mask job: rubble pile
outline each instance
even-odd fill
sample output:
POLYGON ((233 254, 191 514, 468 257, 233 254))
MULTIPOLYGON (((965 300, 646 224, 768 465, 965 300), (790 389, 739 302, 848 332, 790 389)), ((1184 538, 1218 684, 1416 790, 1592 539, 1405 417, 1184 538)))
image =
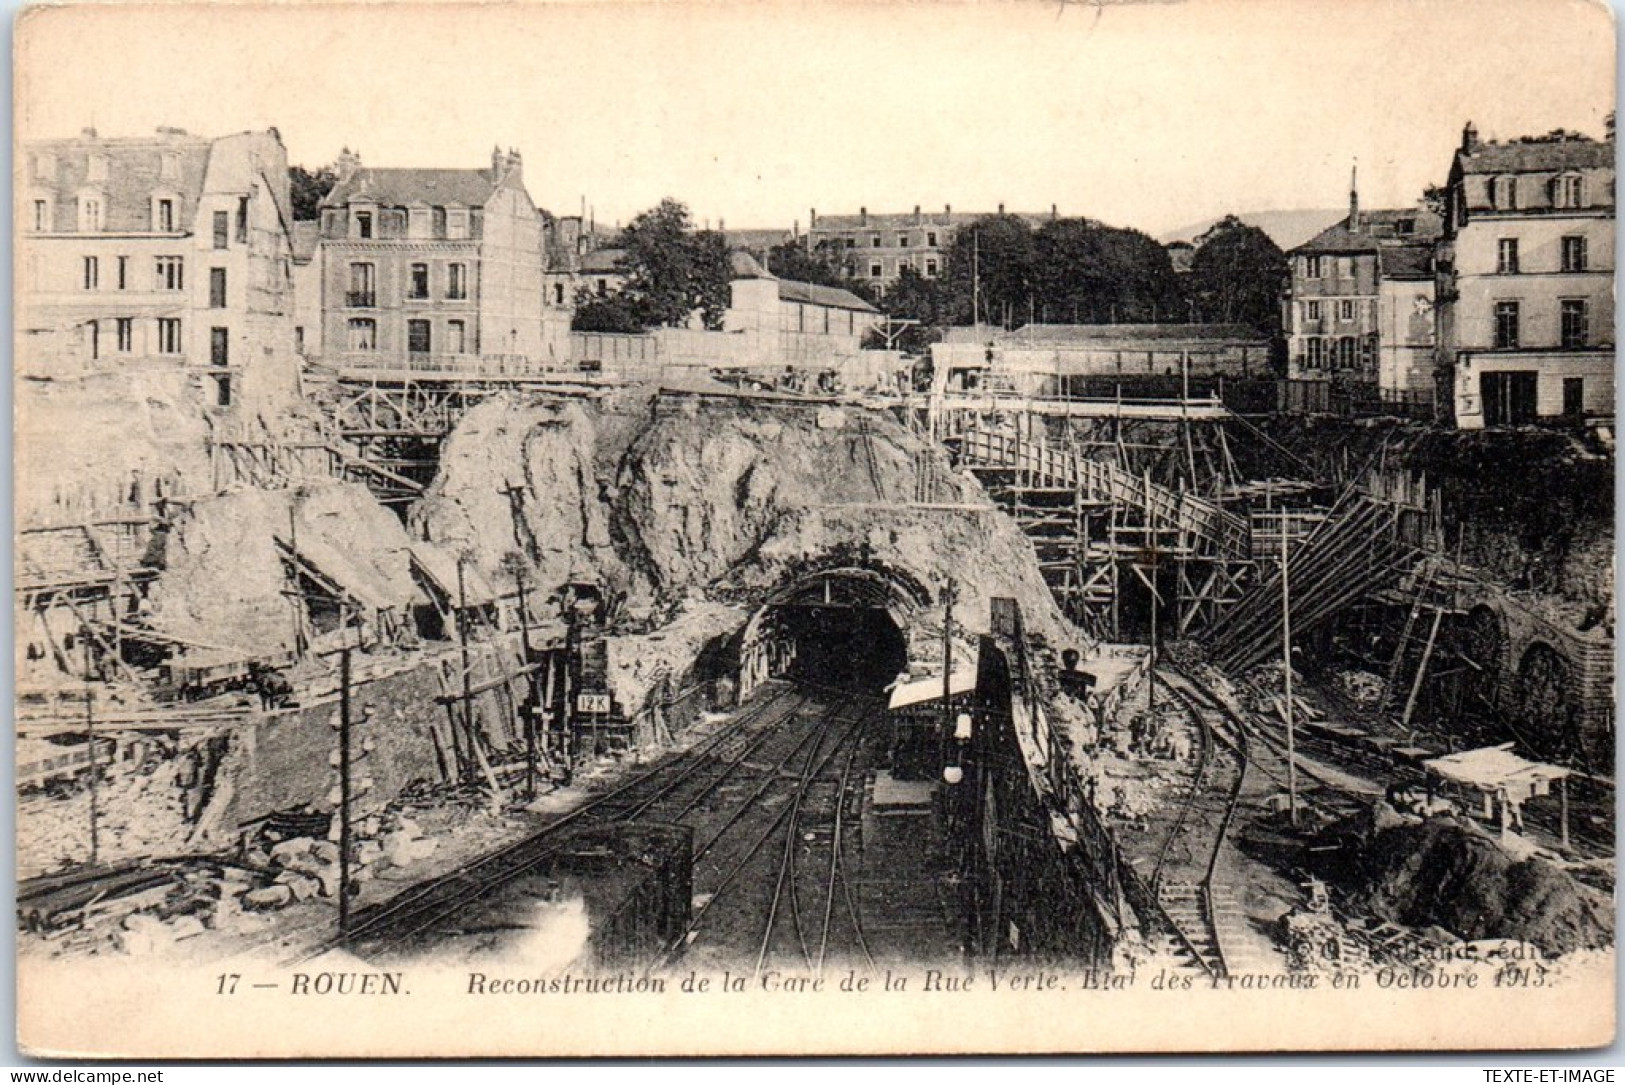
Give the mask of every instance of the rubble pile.
POLYGON ((1382 677, 1363 670, 1339 670, 1332 676, 1337 689, 1357 707, 1363 709, 1374 709, 1381 703, 1386 691, 1386 683, 1382 677))
POLYGON ((1371 828, 1346 875, 1348 892, 1355 906, 1393 922, 1415 927, 1439 926, 1464 939, 1508 938, 1530 943, 1553 956, 1612 943, 1612 907, 1607 895, 1582 885, 1551 860, 1537 856, 1518 859, 1477 826, 1455 817, 1442 816, 1371 828))
MULTIPOLYGON (((108 863, 175 852, 186 835, 180 790, 175 785, 173 761, 163 760, 145 770, 107 778, 99 783, 96 798, 97 860, 108 863)), ((16 806, 18 839, 28 843, 17 852, 17 878, 26 879, 87 862, 90 856, 90 794, 87 786, 80 785, 72 794, 59 796, 41 795, 20 800, 16 806)))

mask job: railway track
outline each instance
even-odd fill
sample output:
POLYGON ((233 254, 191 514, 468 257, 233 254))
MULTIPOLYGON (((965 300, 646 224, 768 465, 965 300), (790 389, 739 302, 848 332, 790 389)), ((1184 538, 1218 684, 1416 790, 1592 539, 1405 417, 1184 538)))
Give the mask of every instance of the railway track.
POLYGON ((738 807, 738 814, 695 854, 695 892, 702 903, 660 964, 669 965, 680 955, 724 948, 745 936, 740 928, 759 923, 759 933, 752 936, 755 974, 775 965, 820 970, 829 953, 836 931, 846 928, 845 941, 872 964, 845 863, 848 810, 862 797, 859 753, 880 705, 876 699, 847 693, 833 697, 818 725, 786 755, 775 775, 738 807))
POLYGON ((664 804, 677 807, 679 817, 694 809, 752 763, 750 759, 772 738, 781 723, 807 704, 811 698, 791 687, 779 686, 695 747, 656 765, 582 804, 529 836, 465 864, 447 874, 407 890, 359 915, 347 938, 321 947, 322 951, 343 946, 377 954, 403 945, 431 930, 470 903, 484 898, 539 867, 556 853, 556 839, 565 828, 650 817, 664 804))
POLYGON ((1173 955, 1188 967, 1217 980, 1228 976, 1229 970, 1224 929, 1236 920, 1227 895, 1216 883, 1216 874, 1249 770, 1249 743, 1244 725, 1224 705, 1193 680, 1178 672, 1166 671, 1157 677, 1185 708, 1200 733, 1199 767, 1182 801, 1181 809, 1161 850, 1152 878, 1152 893, 1171 931, 1173 955), (1168 856, 1176 843, 1184 843, 1203 863, 1200 879, 1165 877, 1168 856))

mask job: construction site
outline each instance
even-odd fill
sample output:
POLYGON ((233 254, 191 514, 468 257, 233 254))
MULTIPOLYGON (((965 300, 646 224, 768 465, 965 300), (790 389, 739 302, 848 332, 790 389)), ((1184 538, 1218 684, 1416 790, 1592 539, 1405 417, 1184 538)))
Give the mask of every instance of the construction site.
POLYGON ((1140 398, 1017 389, 984 365, 972 385, 943 365, 929 391, 810 394, 720 371, 352 372, 310 358, 290 395, 257 414, 208 406, 196 376, 148 373, 29 379, 19 385, 17 598, 19 910, 24 955, 295 956, 341 945, 366 960, 516 958, 561 967, 800 967, 1024 958, 1121 973, 1166 966, 1213 982, 1416 966, 1446 958, 1547 974, 1613 945, 1612 452, 1595 431, 1453 434, 1408 421, 1240 412, 1220 379, 1140 398))

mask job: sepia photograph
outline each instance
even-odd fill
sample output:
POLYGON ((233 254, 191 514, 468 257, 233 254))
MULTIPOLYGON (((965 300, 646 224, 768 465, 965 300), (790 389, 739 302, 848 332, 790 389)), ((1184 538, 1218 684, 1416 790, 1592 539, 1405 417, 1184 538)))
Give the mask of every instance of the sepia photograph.
POLYGON ((1597 1049, 1615 1035, 1615 14, 1594 0, 922 0, 28 5, 14 15, 13 631, 17 1045, 30 1058, 246 1059, 1195 1053, 1597 1049))

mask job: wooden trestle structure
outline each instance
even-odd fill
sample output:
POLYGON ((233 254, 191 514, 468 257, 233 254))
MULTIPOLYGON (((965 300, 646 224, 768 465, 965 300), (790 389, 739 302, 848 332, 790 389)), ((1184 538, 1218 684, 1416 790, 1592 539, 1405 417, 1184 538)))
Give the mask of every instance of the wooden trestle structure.
POLYGON ((1019 433, 966 429, 954 443, 960 462, 979 475, 991 494, 1007 508, 1034 543, 1044 575, 1068 615, 1097 635, 1121 640, 1121 591, 1124 574, 1137 576, 1148 585, 1163 582, 1160 569, 1174 568, 1177 635, 1184 635, 1198 624, 1211 624, 1228 604, 1241 597, 1252 562, 1248 521, 1194 493, 1172 490, 1151 480, 1149 473, 1137 477, 1110 461, 1091 459, 1074 449, 1058 448, 1019 433))

